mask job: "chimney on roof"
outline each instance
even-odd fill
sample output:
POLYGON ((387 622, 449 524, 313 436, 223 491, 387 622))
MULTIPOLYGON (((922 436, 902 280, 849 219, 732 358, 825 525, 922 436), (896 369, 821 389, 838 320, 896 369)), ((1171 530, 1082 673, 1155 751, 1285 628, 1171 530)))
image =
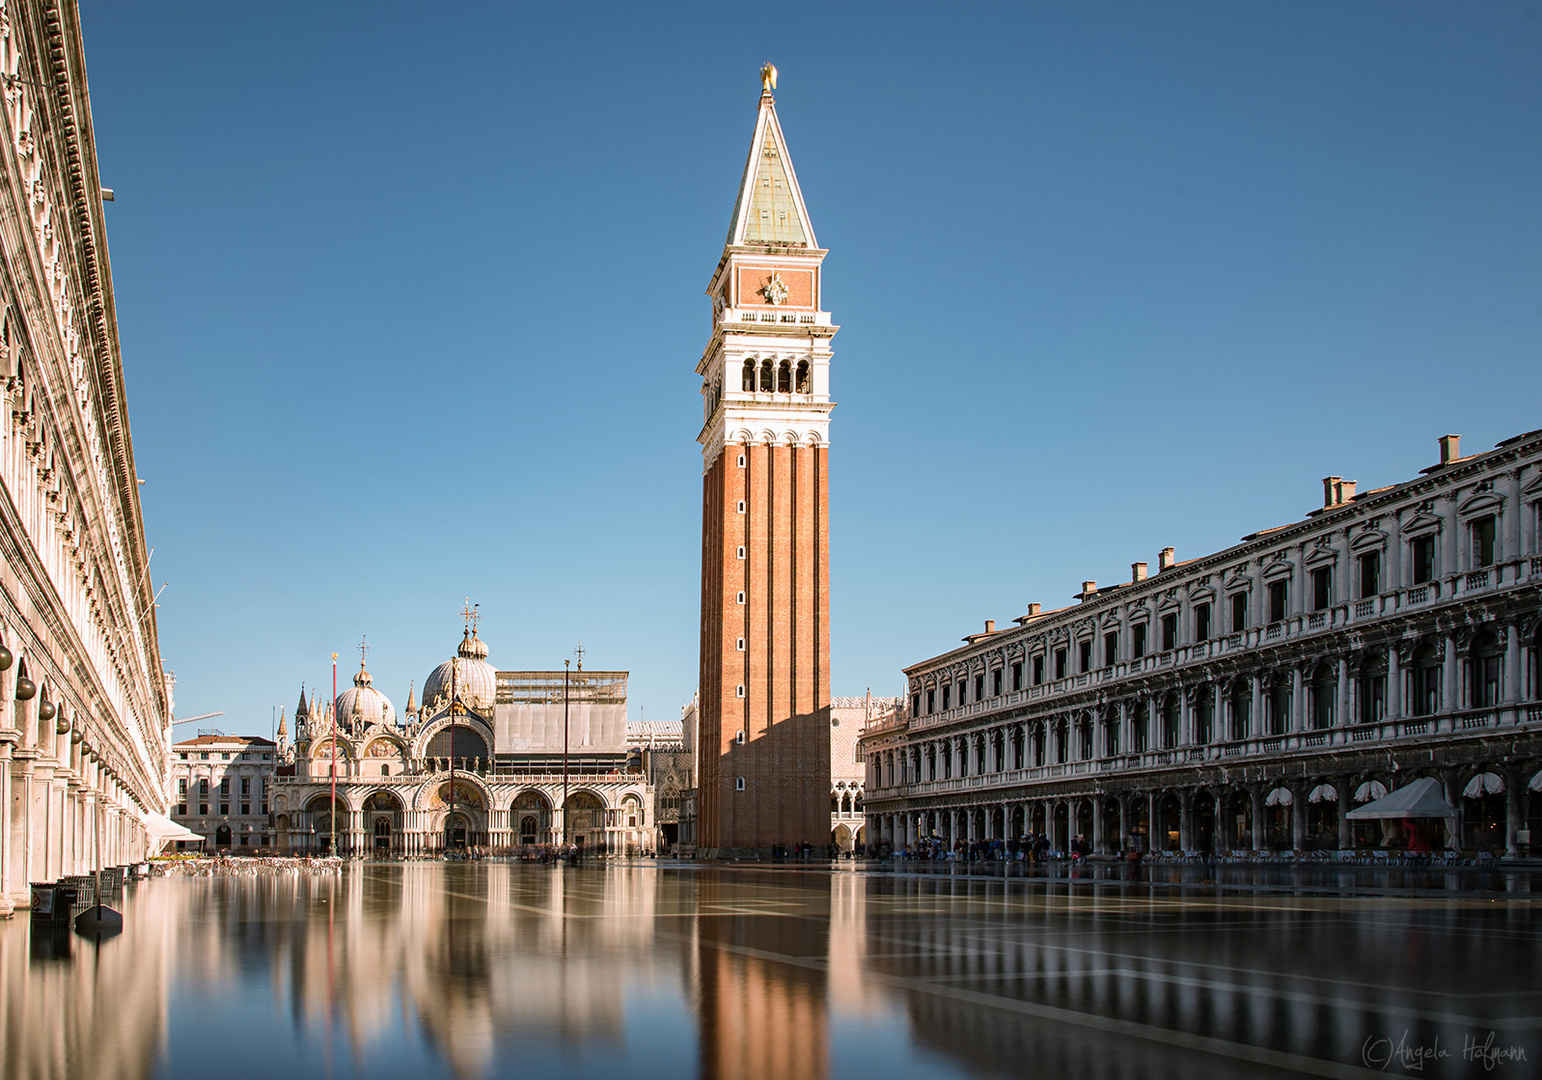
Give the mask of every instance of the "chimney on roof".
POLYGON ((1135 562, 1131 564, 1132 570, 1132 583, 1138 583, 1147 579, 1148 575, 1148 564, 1145 562, 1135 562))
POLYGON ((1175 548, 1171 547, 1162 548, 1159 554, 1158 567, 1159 573, 1172 568, 1175 564, 1175 548))
POLYGON ((1447 465, 1459 459, 1460 455, 1459 446, 1460 434, 1446 434, 1439 439, 1440 453, 1440 464, 1447 465))
POLYGON ((1083 601, 1090 599, 1097 594, 1097 587, 1095 581, 1084 581, 1082 584, 1082 591, 1078 598, 1083 601))
POLYGON ((993 634, 995 631, 995 624, 994 620, 985 620, 985 634, 993 634))
POLYGON ((1348 480, 1335 476, 1323 478, 1324 490, 1324 510, 1345 504, 1353 498, 1356 492, 1357 482, 1353 480, 1348 480))
POLYGON ((1040 603, 1035 602, 1028 605, 1028 618, 1039 617, 1042 607, 1040 603))

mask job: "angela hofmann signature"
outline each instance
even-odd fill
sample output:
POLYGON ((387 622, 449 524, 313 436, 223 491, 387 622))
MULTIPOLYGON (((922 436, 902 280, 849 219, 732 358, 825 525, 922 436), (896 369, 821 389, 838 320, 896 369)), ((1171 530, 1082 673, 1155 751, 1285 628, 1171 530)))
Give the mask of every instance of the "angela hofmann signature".
MULTIPOLYGON (((1368 1037, 1362 1047, 1362 1061, 1367 1067, 1381 1071, 1397 1068, 1408 1073, 1423 1073, 1428 1065, 1452 1058, 1452 1049, 1437 1036, 1427 1044, 1411 1040, 1406 1028, 1397 1039, 1375 1035, 1368 1037)), ((1528 1061, 1525 1047, 1498 1044, 1496 1032, 1490 1031, 1481 1038, 1471 1034, 1464 1035, 1460 1055, 1461 1060, 1482 1066, 1486 1072, 1503 1066, 1528 1061)))

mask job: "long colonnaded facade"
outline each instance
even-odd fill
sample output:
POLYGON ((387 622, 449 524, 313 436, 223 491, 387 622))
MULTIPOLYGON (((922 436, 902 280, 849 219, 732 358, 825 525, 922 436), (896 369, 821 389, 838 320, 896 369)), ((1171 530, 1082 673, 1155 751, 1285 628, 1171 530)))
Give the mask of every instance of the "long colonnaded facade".
POLYGON ((1440 439, 1440 461, 1409 481, 1357 494, 1353 481, 1326 478, 1324 505, 1301 521, 1250 535, 1230 549, 1180 564, 1166 548, 1154 576, 1138 562, 1128 583, 1105 588, 1086 581, 1074 607, 1045 612, 1036 603, 1013 627, 972 634, 963 647, 907 668, 909 708, 867 730, 861 743, 868 766, 866 810, 873 846, 1044 835, 1061 851, 1078 835, 1106 854, 1132 844, 1162 850, 1340 849, 1409 840, 1348 818, 1351 810, 1421 776, 1435 777, 1455 817, 1432 845, 1516 855, 1536 848, 1542 821, 1542 430, 1506 439, 1491 451, 1463 458, 1456 435, 1440 439))
POLYGON ((699 694, 698 850, 708 857, 767 850, 774 845, 822 844, 829 833, 829 579, 828 460, 830 339, 837 330, 822 307, 822 260, 774 106, 775 70, 767 64, 754 134, 725 248, 708 288, 713 314, 712 334, 695 371, 702 377, 704 424, 698 437, 703 449, 702 596, 699 694))
POLYGON ((0 543, 5 548, 0 578, 0 915, 30 903, 29 885, 144 858, 157 824, 164 827, 172 702, 170 677, 162 668, 128 417, 95 149, 78 10, 74 2, 0 2, 0 376, 7 406, 0 424, 0 543))
POLYGON ((280 852, 324 853, 335 833, 337 852, 347 855, 415 856, 474 846, 496 850, 573 843, 591 851, 634 852, 650 845, 652 791, 641 769, 630 767, 627 749, 627 671, 498 671, 487 662, 488 648, 470 624, 454 658, 439 664, 424 682, 421 708, 410 690, 403 719, 363 665, 331 705, 301 695, 291 746, 285 720, 279 725, 279 755, 271 802, 275 846, 280 852), (568 747, 566 785, 563 776, 564 742, 568 747), (336 770, 336 813, 330 802, 336 770))

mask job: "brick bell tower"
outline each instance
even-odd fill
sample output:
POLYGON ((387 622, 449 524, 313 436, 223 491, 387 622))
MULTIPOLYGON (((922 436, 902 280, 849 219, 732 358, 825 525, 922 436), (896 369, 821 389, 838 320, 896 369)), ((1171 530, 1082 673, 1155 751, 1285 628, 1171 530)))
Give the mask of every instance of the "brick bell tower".
POLYGON ((711 858, 806 842, 822 846, 829 841, 830 746, 828 493, 829 367, 834 326, 821 306, 822 259, 774 107, 775 70, 766 64, 756 124, 725 248, 707 290, 713 309, 712 334, 696 370, 703 380, 703 493, 698 848, 711 858))

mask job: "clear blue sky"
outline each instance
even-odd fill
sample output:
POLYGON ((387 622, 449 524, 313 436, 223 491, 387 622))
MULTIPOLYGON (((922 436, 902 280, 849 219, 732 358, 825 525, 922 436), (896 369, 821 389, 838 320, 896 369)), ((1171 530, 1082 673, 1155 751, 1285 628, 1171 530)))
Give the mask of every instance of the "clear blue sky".
POLYGON ((1437 435, 1459 431, 1469 452, 1542 423, 1542 10, 1537 4, 427 5, 83 3, 85 39, 109 232, 134 437, 167 663, 178 673, 178 715, 225 709, 224 728, 257 734, 340 654, 346 680, 366 632, 375 682, 398 703, 458 642, 462 597, 480 601, 492 660, 502 668, 558 667, 581 638, 592 666, 631 670, 633 717, 671 718, 696 685, 701 419, 695 367, 710 324, 704 288, 720 252, 753 125, 761 62, 780 66, 779 111, 820 242, 828 247, 826 301, 837 322, 832 440, 832 623, 835 692, 899 693, 901 666, 945 650, 985 620, 1066 603, 1084 579, 1116 581, 1168 544, 1190 558, 1320 506, 1321 476, 1339 473, 1369 487, 1408 478, 1435 459, 1437 435))

